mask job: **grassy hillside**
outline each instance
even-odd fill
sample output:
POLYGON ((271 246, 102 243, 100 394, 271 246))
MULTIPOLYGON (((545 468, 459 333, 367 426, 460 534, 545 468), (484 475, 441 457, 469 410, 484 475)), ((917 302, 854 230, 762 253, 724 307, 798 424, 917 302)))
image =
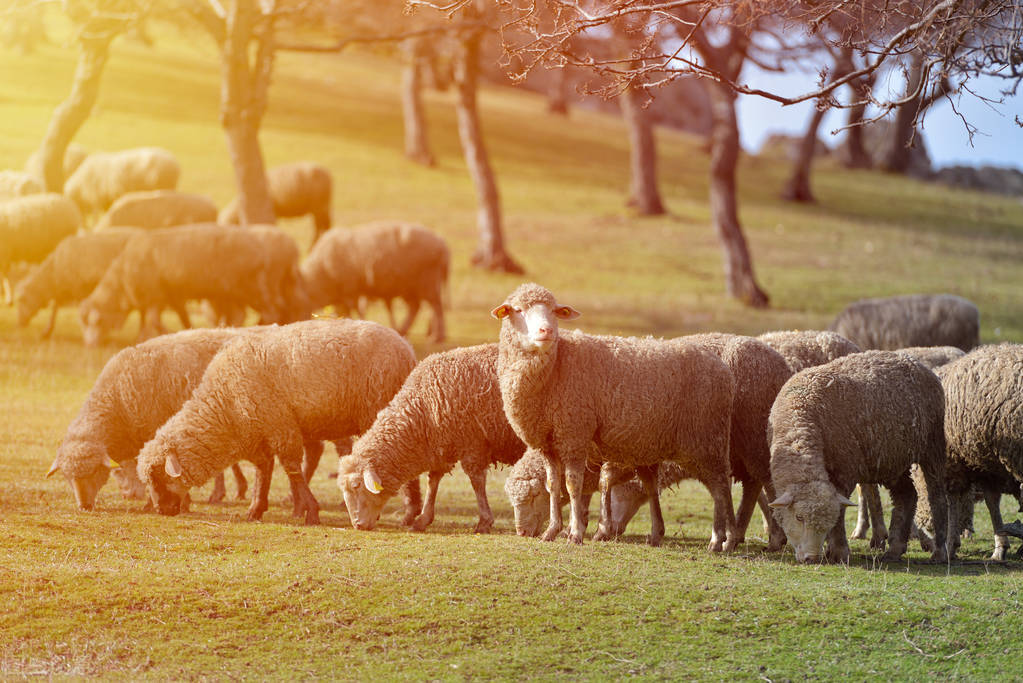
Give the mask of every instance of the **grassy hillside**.
MULTIPOLYGON (((53 340, 38 341, 43 319, 17 329, 12 309, 0 312, 0 674, 157 678, 606 678, 633 675, 652 678, 991 678, 1016 669, 1021 563, 985 564, 992 540, 987 514, 978 511, 977 536, 964 544, 963 563, 933 567, 914 543, 905 563, 882 566, 858 540, 850 567, 796 566, 791 553, 767 555, 757 515, 745 546, 729 556, 709 556, 710 497, 691 483, 664 497, 668 536, 662 549, 642 545, 649 518, 641 512, 624 542, 578 546, 516 538, 499 471, 487 485, 498 522, 492 536, 473 536, 476 503, 461 471, 443 482, 437 520, 426 534, 407 533, 395 523, 393 500, 378 533, 352 531, 325 458, 313 482, 325 525, 307 529, 290 516, 283 477, 278 474, 263 524, 243 523, 246 502, 199 506, 177 519, 140 513, 108 484, 94 513, 78 513, 65 481, 43 478, 63 434, 106 360, 135 335, 135 319, 104 349, 83 350, 73 310, 62 311, 53 340)), ((822 164, 814 179, 820 203, 797 207, 775 199, 788 169, 781 159, 744 159, 740 177, 741 209, 759 278, 772 297, 771 309, 751 312, 724 297, 720 253, 709 219, 706 156, 691 137, 660 130, 662 186, 671 216, 640 220, 623 208, 628 152, 621 123, 613 117, 574 110, 568 119, 547 116, 543 100, 512 90, 487 89, 482 98, 484 122, 500 182, 510 250, 536 280, 583 313, 578 326, 592 331, 669 336, 706 330, 745 332, 822 327, 850 299, 906 292, 949 291, 979 303, 984 341, 1022 340, 1023 208, 1020 202, 822 164)), ((268 163, 315 158, 334 173, 336 225, 389 217, 419 221, 446 236, 454 252, 448 346, 494 340, 499 329, 488 313, 522 278, 482 273, 467 266, 475 240, 475 197, 459 154, 450 93, 427 93, 431 138, 440 166, 425 170, 403 160, 396 68, 375 55, 285 55, 278 59, 262 140, 268 163)), ((105 73, 99 105, 76 139, 93 150, 160 144, 183 161, 182 189, 210 194, 221 204, 233 195, 233 179, 217 117, 218 60, 203 37, 165 35, 154 48, 118 43, 105 73)), ((70 88, 75 53, 59 45, 46 45, 28 57, 0 50, 0 168, 19 167, 41 139, 51 113, 70 88)), ((297 219, 282 225, 307 248, 312 223, 297 219)), ((420 320, 411 337, 420 357, 433 350, 420 320)), ((1018 514, 1005 502, 1007 521, 1018 514)))

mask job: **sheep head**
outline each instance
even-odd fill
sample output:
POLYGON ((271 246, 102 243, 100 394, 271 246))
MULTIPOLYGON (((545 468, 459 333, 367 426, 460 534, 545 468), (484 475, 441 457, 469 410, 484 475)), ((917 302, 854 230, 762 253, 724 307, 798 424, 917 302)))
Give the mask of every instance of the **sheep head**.
POLYGON ((378 522, 382 508, 393 492, 385 493, 379 478, 369 465, 352 455, 347 455, 339 459, 338 486, 341 492, 353 526, 360 530, 373 530, 378 522))
POLYGON ((188 488, 183 481, 181 464, 174 452, 168 452, 162 457, 155 458, 147 455, 146 450, 157 447, 151 441, 144 449, 139 458, 138 474, 141 481, 145 484, 150 500, 159 513, 163 515, 173 516, 178 514, 187 507, 188 495, 188 488))
POLYGON ((93 510, 99 491, 108 480, 111 470, 120 466, 108 458, 106 450, 97 444, 79 440, 61 443, 57 456, 46 476, 50 477, 59 471, 63 474, 73 490, 78 508, 83 511, 93 510))
POLYGON ((501 337, 502 343, 512 343, 521 351, 543 352, 552 348, 558 338, 558 320, 572 320, 579 317, 579 312, 569 306, 559 305, 551 292, 542 286, 532 283, 528 283, 519 286, 502 304, 492 310, 492 315, 503 322, 501 337))
POLYGON ((853 502, 838 492, 829 481, 813 480, 794 485, 784 490, 770 505, 789 542, 794 548, 797 562, 815 563, 820 561, 822 548, 829 532, 842 517, 845 506, 856 506, 853 502))

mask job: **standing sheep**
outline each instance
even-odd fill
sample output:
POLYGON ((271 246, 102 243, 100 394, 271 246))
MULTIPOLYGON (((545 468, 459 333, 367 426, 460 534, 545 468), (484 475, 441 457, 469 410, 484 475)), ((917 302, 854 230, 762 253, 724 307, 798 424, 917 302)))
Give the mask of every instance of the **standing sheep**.
POLYGON ((769 423, 772 480, 780 496, 771 503, 799 562, 817 562, 826 536, 828 541, 826 559, 848 563, 849 553, 844 524, 844 507, 854 505, 847 497, 858 482, 880 484, 888 488, 894 503, 888 549, 884 557, 887 561, 899 561, 906 549, 916 498, 909 471, 911 464, 918 463, 928 483, 931 509, 936 525, 936 543, 931 559, 943 562, 948 559, 946 544, 947 508, 945 481, 944 394, 934 373, 909 357, 888 351, 869 351, 844 357, 796 374, 783 386, 772 408, 769 423))
POLYGON ((174 190, 155 190, 140 192, 130 192, 116 199, 107 211, 100 218, 93 229, 99 231, 119 226, 152 229, 199 223, 217 222, 217 210, 213 200, 203 195, 179 192, 174 190))
POLYGON ((170 417, 179 410, 198 384, 210 360, 224 345, 249 332, 235 329, 208 329, 181 332, 162 336, 120 351, 107 362, 74 420, 70 423, 47 476, 60 471, 72 486, 79 508, 86 510, 92 509, 98 492, 109 476, 108 461, 123 465, 132 464, 142 447, 170 417))
POLYGON ((433 521, 438 482, 458 461, 469 478, 476 496, 479 516, 475 533, 489 533, 494 520, 486 494, 487 468, 497 464, 515 464, 526 448, 507 422, 497 379, 498 344, 488 344, 433 354, 419 363, 387 407, 379 413, 372 427, 356 441, 352 453, 340 460, 338 482, 354 527, 373 530, 385 502, 404 484, 429 471, 429 492, 421 514, 412 525, 421 532, 433 521))
MULTIPOLYGON (((546 460, 550 498, 550 524, 542 539, 552 542, 562 529, 560 492, 563 484, 573 504, 569 540, 581 544, 588 514, 582 492, 586 463, 607 461, 619 466, 636 467, 650 495, 653 522, 649 543, 658 545, 664 533, 656 486, 657 463, 673 460, 695 475, 710 491, 714 501, 714 528, 709 549, 731 551, 737 540, 730 488, 728 457, 729 422, 734 389, 731 373, 717 356, 698 347, 654 340, 599 337, 576 332, 559 334, 558 321, 578 318, 578 311, 558 304, 551 292, 536 284, 523 284, 491 313, 502 322, 499 345, 498 374, 506 416, 518 436, 530 447, 541 452, 546 460)), ((610 511, 602 507, 602 522, 610 524, 610 511)))
POLYGON ((54 250, 15 287, 14 302, 17 308, 17 319, 19 326, 25 326, 42 307, 52 304, 51 314, 46 328, 42 334, 45 339, 53 332, 58 308, 65 305, 75 304, 86 298, 98 284, 110 264, 135 232, 126 228, 98 233, 86 233, 68 236, 61 241, 54 250))
POLYGON ((64 186, 64 193, 78 205, 83 215, 105 212, 118 198, 127 193, 161 189, 172 190, 176 188, 181 170, 180 164, 171 151, 156 147, 145 147, 112 152, 98 152, 88 155, 68 178, 64 186))
POLYGON ((20 262, 39 263, 67 236, 76 233, 82 222, 82 216, 75 204, 60 194, 47 193, 32 195, 0 202, 0 276, 3 280, 4 300, 10 304, 12 297, 11 286, 7 278, 12 265, 20 262))
MULTIPOLYGON (((310 213, 313 217, 315 226, 314 243, 331 227, 331 206, 332 184, 330 172, 323 166, 312 162, 304 161, 285 164, 271 168, 267 172, 268 188, 275 216, 279 218, 300 217, 310 213)), ((219 213, 218 223, 227 225, 240 223, 237 197, 219 213)))
MULTIPOLYGON (((999 503, 1002 492, 1013 492, 1018 496, 1023 476, 1023 397, 1023 344, 1000 344, 979 347, 961 358, 937 369, 945 394, 945 436, 948 452, 948 491, 951 499, 969 495, 972 484, 982 490, 990 514, 995 536, 993 560, 1004 560, 1008 544, 1007 536, 1003 533, 999 503)), ((950 540, 956 548, 959 542, 959 520, 953 520, 956 532, 950 540)))
POLYGON ((441 342, 445 337, 444 318, 442 300, 449 273, 450 251, 442 238, 423 227, 406 223, 376 222, 349 230, 339 227, 332 228, 314 245, 301 267, 313 308, 333 305, 340 315, 347 316, 354 310, 364 317, 360 299, 382 299, 387 307, 392 326, 403 335, 407 334, 423 300, 431 306, 433 314, 429 330, 434 341, 441 342), (408 316, 401 326, 395 324, 390 303, 396 298, 404 299, 408 307, 408 316))
POLYGON ((301 468, 305 442, 340 439, 367 431, 378 411, 390 401, 414 366, 416 357, 408 343, 393 331, 371 322, 340 319, 304 321, 235 340, 214 357, 193 394, 144 447, 138 458, 138 473, 160 514, 176 515, 189 488, 200 485, 220 470, 245 458, 257 467, 255 494, 247 517, 258 521, 268 506, 267 499, 275 455, 287 473, 296 505, 305 512, 306 524, 319 524, 319 505, 309 489, 301 468))
POLYGON ((947 294, 931 295, 907 295, 862 300, 852 303, 837 315, 829 328, 851 340, 863 349, 895 350, 907 347, 924 346, 955 346, 967 352, 979 344, 979 311, 975 304, 961 297, 947 294))

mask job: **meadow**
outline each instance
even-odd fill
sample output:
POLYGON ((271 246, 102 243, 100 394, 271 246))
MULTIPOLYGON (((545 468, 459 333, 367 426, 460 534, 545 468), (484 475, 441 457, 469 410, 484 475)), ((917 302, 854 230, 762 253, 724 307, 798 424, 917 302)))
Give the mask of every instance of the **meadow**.
MULTIPOLYGON (((278 472, 263 522, 244 522, 246 501, 199 505, 173 519, 143 512, 107 484, 93 513, 78 512, 66 481, 44 478, 60 440, 107 359, 135 337, 135 317, 106 347, 83 349, 74 310, 62 310, 53 339, 41 341, 42 314, 26 328, 17 328, 13 309, 0 309, 0 677, 99 677, 113 679, 602 679, 623 677, 726 680, 863 679, 994 679, 1017 668, 1023 562, 989 563, 992 535, 986 511, 978 507, 976 533, 950 565, 932 565, 915 542, 901 564, 882 564, 863 541, 855 541, 849 566, 796 565, 791 550, 769 555, 757 512, 745 544, 729 555, 709 555, 710 497, 700 486, 688 482, 662 497, 668 534, 661 549, 644 545, 649 518, 642 510, 620 542, 577 545, 518 538, 502 486, 507 471, 493 471, 487 487, 497 520, 491 535, 474 535, 475 500, 460 470, 443 480, 436 522, 422 535, 400 528, 392 500, 376 533, 352 530, 330 470, 337 464, 329 449, 312 481, 324 525, 308 528, 290 514, 284 477, 278 472)), ((797 207, 776 198, 789 169, 784 159, 744 156, 740 173, 741 214, 759 278, 773 304, 766 310, 746 309, 724 296, 720 251, 708 217, 707 156, 697 138, 659 129, 662 187, 670 215, 639 219, 624 208, 628 153, 625 132, 617 117, 575 109, 567 119, 547 115, 543 98, 507 88, 485 87, 480 105, 501 188, 508 248, 527 270, 525 278, 478 271, 467 264, 476 239, 474 194, 460 154, 450 91, 426 93, 431 139, 439 164, 432 170, 413 165, 402 157, 398 68, 381 54, 360 52, 337 55, 279 55, 261 139, 268 164, 314 158, 334 173, 333 223, 346 226, 383 217, 418 221, 446 237, 453 251, 447 343, 427 343, 424 319, 410 334, 419 358, 439 349, 496 340, 499 325, 488 314, 524 278, 542 283, 582 313, 577 327, 593 332, 669 336, 714 330, 753 334, 775 329, 822 328, 843 305, 860 297, 916 292, 955 292, 979 304, 984 342, 1023 341, 1023 202, 873 173, 848 171, 824 159, 813 177, 819 203, 797 207)), ((234 194, 233 177, 218 119, 219 61, 206 38, 168 33, 150 47, 124 40, 113 49, 96 109, 75 140, 92 150, 159 144, 183 162, 181 189, 209 194, 221 205, 234 194)), ((76 53, 58 40, 27 56, 0 49, 0 168, 19 168, 41 139, 53 109, 70 88, 76 53)), ((312 222, 294 219, 280 225, 308 249, 312 222)), ((1008 522, 1020 515, 1007 498, 1002 509, 1008 522)))

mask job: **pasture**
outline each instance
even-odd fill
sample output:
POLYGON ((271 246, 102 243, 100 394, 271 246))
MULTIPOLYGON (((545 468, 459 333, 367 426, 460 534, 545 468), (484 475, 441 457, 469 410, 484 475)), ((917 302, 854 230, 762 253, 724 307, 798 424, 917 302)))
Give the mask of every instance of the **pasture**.
MULTIPOLYGON (((497 520, 493 534, 474 536, 475 500, 460 470, 442 482, 436 521, 423 535, 401 529, 392 500, 376 533, 352 530, 330 471, 337 465, 330 447, 312 481, 324 525, 308 528, 290 515, 285 479, 279 469, 262 523, 244 522, 246 502, 195 505, 191 513, 172 518, 142 513, 108 482, 93 513, 78 512, 66 481, 43 478, 61 438, 107 359, 133 338, 139 321, 133 317, 108 346, 84 350, 74 311, 62 310, 52 340, 39 341, 43 315, 19 329, 12 309, 2 307, 0 325, 0 675, 159 679, 590 679, 627 677, 689 679, 993 679, 1017 670, 1023 562, 987 563, 993 539, 986 512, 978 506, 977 531, 952 565, 930 565, 914 541, 904 563, 881 565, 863 541, 855 541, 849 566, 797 566, 791 551, 767 555, 758 512, 744 545, 731 555, 709 555, 710 496, 690 482, 663 496, 667 532, 663 548, 644 546, 649 520, 644 509, 621 542, 575 546, 516 537, 500 470, 491 475, 487 487, 497 520)), ((794 207, 776 198, 788 170, 785 160, 746 157, 740 170, 741 213, 759 279, 772 298, 772 308, 753 312, 724 297, 720 253, 709 219, 706 154, 690 135, 658 130, 662 186, 670 216, 640 220, 623 208, 628 154, 624 129, 617 118, 575 109, 567 120, 547 115, 542 98, 508 89, 486 88, 480 103, 503 199, 508 247, 528 273, 582 313, 578 327, 600 333, 670 336, 713 330, 747 333, 824 326, 845 303, 864 296, 945 291, 968 297, 980 306, 983 342, 1023 341, 1023 203, 820 163, 814 179, 819 204, 794 207)), ((268 164, 312 158, 334 173, 333 222, 344 226, 386 217, 419 221, 447 238, 453 254, 447 347, 497 340, 498 323, 488 314, 523 278, 476 271, 467 264, 475 241, 475 196, 458 149, 451 92, 427 92, 431 140, 440 164, 427 170, 403 160, 397 67, 372 53, 279 56, 261 140, 268 164)), ((154 47, 118 42, 105 72, 98 106, 75 140, 93 150, 158 144, 175 152, 183 164, 180 190, 208 193, 222 206, 235 192, 218 113, 219 63, 212 44, 168 33, 154 47)), ((44 134, 49 115, 69 89, 76 56, 69 48, 49 43, 27 57, 0 48, 0 168, 19 168, 44 134)), ((422 316, 410 335, 419 358, 442 347, 426 342, 422 316)), ((307 249, 312 233, 311 221, 281 223, 307 249)), ((1008 522, 1020 515, 1006 497, 1002 510, 1008 522)), ((381 306, 371 316, 387 321, 381 306)))

